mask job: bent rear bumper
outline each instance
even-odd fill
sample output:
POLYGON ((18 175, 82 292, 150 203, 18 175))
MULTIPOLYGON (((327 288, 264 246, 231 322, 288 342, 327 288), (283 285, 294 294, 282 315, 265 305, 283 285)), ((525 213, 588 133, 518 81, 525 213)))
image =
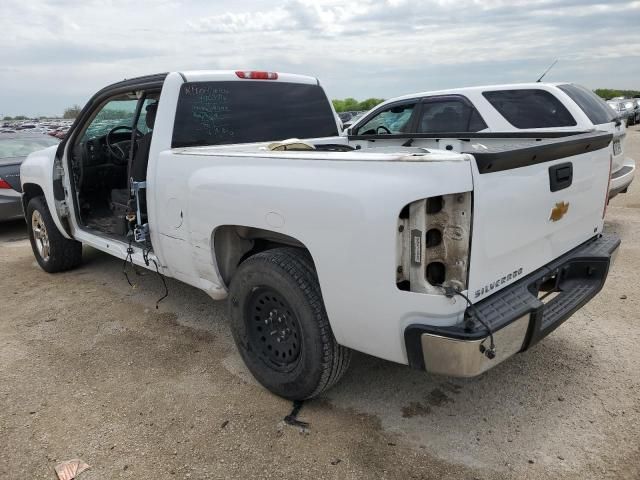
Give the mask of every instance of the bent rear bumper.
POLYGON ((405 331, 405 341, 410 365, 433 373, 462 377, 476 376, 493 367, 516 353, 526 350, 553 331, 601 290, 621 240, 616 235, 604 234, 592 239, 522 279, 474 305, 475 310, 492 329, 496 348, 496 358, 490 359, 482 353, 480 346, 489 347, 488 331, 481 323, 473 319, 474 309, 468 308, 465 316, 467 320, 461 324, 448 327, 437 327, 425 325, 410 325, 405 331), (537 297, 543 284, 553 290, 555 296, 546 303, 537 297))
POLYGON ((612 198, 619 193, 625 192, 631 183, 634 177, 636 167, 635 162, 632 158, 626 157, 623 166, 618 170, 612 173, 609 191, 609 198, 612 198))

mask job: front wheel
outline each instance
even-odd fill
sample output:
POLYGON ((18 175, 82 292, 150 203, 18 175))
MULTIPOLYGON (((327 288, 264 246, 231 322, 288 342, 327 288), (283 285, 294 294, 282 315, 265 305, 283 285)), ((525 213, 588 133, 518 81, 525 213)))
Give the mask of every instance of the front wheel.
POLYGON ((278 248, 254 255, 241 264, 230 285, 229 298, 229 314, 234 340, 247 367, 258 381, 273 393, 290 400, 302 400, 315 397, 336 383, 347 369, 350 362, 350 350, 338 344, 332 333, 322 299, 319 283, 311 261, 304 251, 293 248, 278 248))
POLYGON ((82 243, 63 237, 56 226, 45 201, 43 197, 35 197, 29 201, 26 213, 26 219, 29 237, 34 255, 41 268, 49 273, 53 273, 71 269, 79 265, 82 259, 82 243))

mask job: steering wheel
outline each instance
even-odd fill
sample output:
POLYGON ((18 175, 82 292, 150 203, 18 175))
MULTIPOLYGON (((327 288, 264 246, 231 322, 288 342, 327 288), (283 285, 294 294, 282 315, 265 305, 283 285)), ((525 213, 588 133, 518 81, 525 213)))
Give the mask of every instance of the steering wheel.
MULTIPOLYGON (((122 146, 125 144, 130 148, 130 140, 115 142, 113 140, 114 133, 121 131, 128 131, 130 132, 134 130, 132 127, 126 126, 116 126, 108 132, 105 138, 106 145, 110 153, 114 159, 114 163, 118 165, 124 165, 128 164, 129 151, 122 146)), ((143 135, 136 127, 135 132, 136 140, 142 137, 143 135)))
POLYGON ((376 134, 382 134, 378 131, 381 129, 385 131, 387 135, 388 134, 391 134, 391 131, 386 127, 382 125, 381 125, 376 128, 376 134))

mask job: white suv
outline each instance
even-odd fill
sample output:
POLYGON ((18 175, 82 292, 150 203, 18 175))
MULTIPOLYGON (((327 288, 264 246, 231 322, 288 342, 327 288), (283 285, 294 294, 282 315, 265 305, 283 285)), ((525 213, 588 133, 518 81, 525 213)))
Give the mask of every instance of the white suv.
MULTIPOLYGON (((494 143, 521 142, 524 137, 547 137, 596 130, 608 131, 614 135, 611 145, 612 163, 610 197, 627 190, 635 174, 635 161, 624 154, 625 126, 607 104, 594 93, 586 88, 572 83, 529 83, 519 84, 471 87, 412 94, 388 100, 370 111, 345 132, 351 139, 363 141, 363 147, 371 141, 402 144, 410 140, 412 146, 441 147, 446 139, 466 139, 465 134, 474 133, 469 138, 489 144, 494 143)), ((446 149, 455 149, 456 142, 449 142, 446 149)))

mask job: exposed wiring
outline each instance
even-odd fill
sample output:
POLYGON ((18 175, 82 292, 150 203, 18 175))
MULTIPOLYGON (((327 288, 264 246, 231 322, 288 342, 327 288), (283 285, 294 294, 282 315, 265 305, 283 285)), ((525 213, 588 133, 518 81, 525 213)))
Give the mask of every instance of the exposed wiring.
POLYGON ((140 274, 133 260, 133 256, 134 250, 132 246, 133 236, 132 232, 129 232, 127 236, 128 236, 129 242, 127 250, 127 254, 124 260, 123 265, 123 273, 128 283, 131 287, 136 288, 137 284, 132 283, 127 272, 127 268, 130 263, 132 268, 136 275, 140 275, 140 274))
MULTIPOLYGON (((151 252, 152 248, 148 240, 142 250, 143 261, 148 268, 152 262, 153 263, 157 274, 161 279, 164 289, 164 293, 156 302, 155 308, 159 309, 159 303, 169 296, 169 292, 165 277, 159 270, 159 267, 155 259, 149 257, 149 253, 151 252)), ((133 245, 134 232, 130 229, 127 235, 129 242, 127 250, 127 254, 124 260, 123 267, 123 273, 128 283, 131 287, 136 288, 137 284, 132 283, 130 278, 127 272, 127 268, 129 264, 137 276, 143 275, 138 270, 133 260, 133 255, 135 252, 133 245)))
POLYGON ((155 259, 149 259, 149 254, 152 248, 150 244, 147 239, 146 243, 146 247, 142 251, 143 259, 146 266, 149 266, 151 261, 154 264, 157 275, 159 276, 162 282, 165 291, 163 296, 159 298, 156 302, 156 310, 160 302, 167 298, 169 294, 167 285, 166 280, 163 274, 159 271, 159 267, 155 259))
POLYGON ((494 340, 493 331, 489 324, 482 317, 479 311, 466 295, 455 289, 454 287, 439 285, 443 290, 446 296, 451 298, 455 295, 462 297, 465 301, 473 314, 473 318, 479 322, 487 331, 489 335, 490 343, 488 350, 483 343, 480 344, 480 352, 485 355, 489 359, 494 359, 496 355, 496 348, 494 340))
POLYGON ((299 420, 297 417, 303 405, 303 401, 298 400, 293 402, 293 409, 289 415, 285 416, 284 421, 286 423, 289 425, 299 427, 305 429, 309 427, 309 423, 299 420))

